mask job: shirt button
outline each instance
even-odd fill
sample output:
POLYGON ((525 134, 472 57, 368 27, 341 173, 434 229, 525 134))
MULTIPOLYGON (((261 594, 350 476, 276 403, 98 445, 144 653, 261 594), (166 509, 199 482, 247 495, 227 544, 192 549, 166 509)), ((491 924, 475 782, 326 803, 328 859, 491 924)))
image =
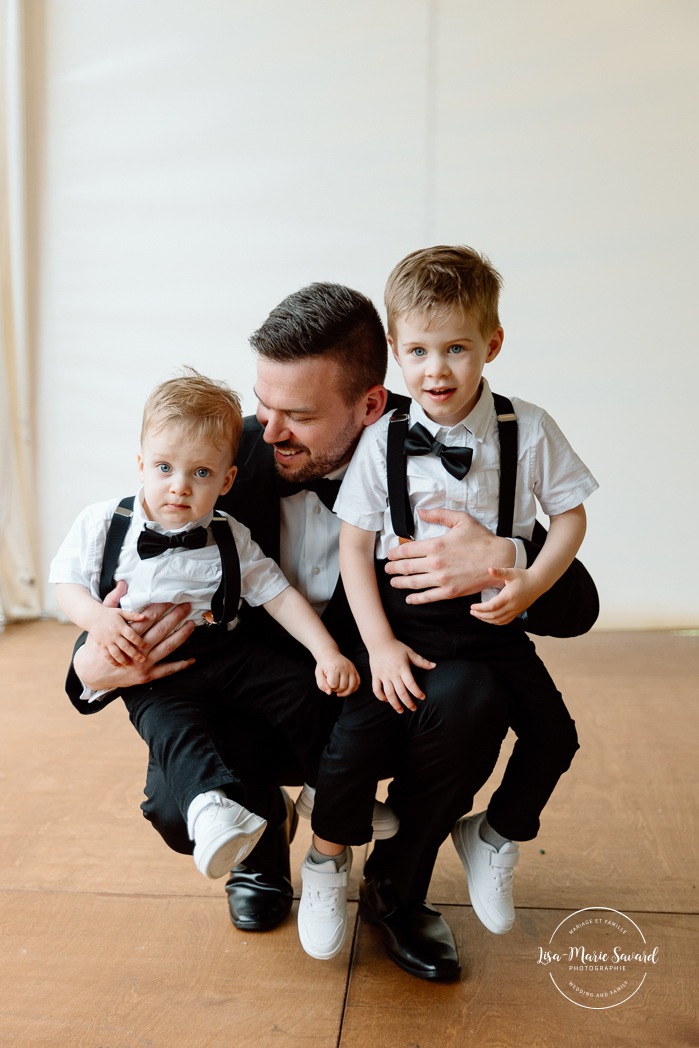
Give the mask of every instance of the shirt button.
POLYGON ((462 504, 459 500, 455 500, 451 502, 451 508, 455 510, 458 510, 462 508, 462 504))
POLYGON ((312 574, 315 576, 319 575, 321 570, 319 566, 314 566, 312 570, 312 574))
POLYGON ((315 504, 313 508, 313 513, 317 515, 321 513, 321 508, 319 504, 315 504))

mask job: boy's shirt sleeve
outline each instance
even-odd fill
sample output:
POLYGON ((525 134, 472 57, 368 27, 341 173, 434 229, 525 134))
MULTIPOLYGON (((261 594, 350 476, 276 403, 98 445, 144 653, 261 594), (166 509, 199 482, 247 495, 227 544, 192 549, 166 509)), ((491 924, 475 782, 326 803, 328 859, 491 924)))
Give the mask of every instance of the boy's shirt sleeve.
POLYGON ((383 416, 380 420, 365 429, 350 462, 334 506, 334 512, 342 520, 366 531, 381 532, 387 507, 386 430, 390 420, 389 416, 383 416))
POLYGON ((118 498, 108 501, 90 505, 81 512, 73 523, 51 563, 48 582, 52 584, 67 583, 85 586, 93 597, 99 600, 99 583, 107 532, 114 512, 119 503, 118 498))
POLYGON ((533 429, 532 438, 529 448, 529 460, 527 464, 531 489, 547 517, 559 514, 581 505, 599 486, 597 481, 573 448, 553 418, 542 408, 532 420, 533 429))
POLYGON ((288 581, 275 561, 265 555, 259 545, 254 541, 248 528, 234 518, 227 515, 238 553, 241 573, 241 598, 252 607, 263 605, 275 597, 290 585, 288 581))

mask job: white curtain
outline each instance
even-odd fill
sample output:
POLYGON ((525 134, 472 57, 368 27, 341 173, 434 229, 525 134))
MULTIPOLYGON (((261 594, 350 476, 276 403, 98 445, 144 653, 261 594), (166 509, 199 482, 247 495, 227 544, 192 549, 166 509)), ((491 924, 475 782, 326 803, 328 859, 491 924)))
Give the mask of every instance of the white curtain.
POLYGON ((22 0, 0 0, 0 361, 2 381, 0 391, 0 622, 38 617, 40 610, 40 596, 37 573, 36 491, 35 487, 32 413, 33 391, 33 371, 28 333, 26 231, 24 82, 22 0))

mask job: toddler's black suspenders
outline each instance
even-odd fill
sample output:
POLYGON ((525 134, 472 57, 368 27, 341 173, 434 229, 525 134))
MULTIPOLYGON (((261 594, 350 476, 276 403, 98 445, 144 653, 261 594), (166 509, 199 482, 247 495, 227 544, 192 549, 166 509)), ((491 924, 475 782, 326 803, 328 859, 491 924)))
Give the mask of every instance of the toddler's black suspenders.
MULTIPOLYGON (((241 580, 239 559, 234 539, 227 518, 214 515, 210 525, 220 553, 222 566, 222 580, 212 600, 212 611, 214 624, 228 623, 237 616, 240 598, 241 580)), ((113 515, 106 538, 99 587, 100 599, 104 600, 105 596, 114 588, 114 575, 123 543, 133 515, 134 495, 121 500, 113 515)))
MULTIPOLYGON (((393 529, 400 539, 411 540, 414 533, 414 522, 409 500, 406 479, 406 456, 404 446, 409 424, 409 414, 397 408, 392 414, 388 428, 387 449, 387 487, 393 529)), ((500 468, 498 536, 512 537, 514 512, 517 464, 518 436, 517 418, 510 400, 498 394, 493 394, 497 417, 500 448, 500 468)))

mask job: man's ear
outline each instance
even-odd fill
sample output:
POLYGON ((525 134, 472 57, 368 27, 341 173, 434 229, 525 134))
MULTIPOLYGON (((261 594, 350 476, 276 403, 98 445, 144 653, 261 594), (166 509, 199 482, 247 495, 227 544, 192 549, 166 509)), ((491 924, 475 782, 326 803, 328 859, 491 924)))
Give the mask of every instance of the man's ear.
POLYGON ((230 490, 232 486, 238 471, 236 465, 231 465, 226 472, 222 487, 220 492, 220 496, 224 495, 230 490))
POLYGON ((386 407, 388 394, 386 388, 382 385, 378 385, 371 388, 365 396, 365 415, 362 421, 365 426, 371 425, 379 419, 385 411, 386 407))
POLYGON ((497 357, 502 347, 504 339, 504 331, 502 327, 497 327, 488 341, 488 352, 486 358, 485 363, 490 363, 497 357))

